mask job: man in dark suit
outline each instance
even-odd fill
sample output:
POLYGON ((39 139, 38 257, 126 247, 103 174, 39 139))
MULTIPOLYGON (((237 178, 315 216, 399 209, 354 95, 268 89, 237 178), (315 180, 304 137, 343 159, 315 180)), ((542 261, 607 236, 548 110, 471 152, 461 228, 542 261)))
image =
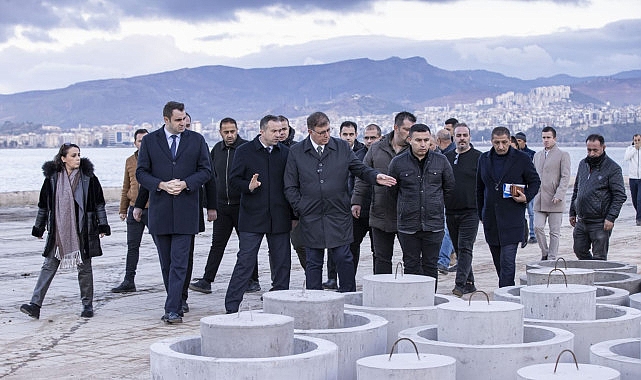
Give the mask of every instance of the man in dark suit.
POLYGON ((476 186, 476 196, 478 216, 483 224, 485 239, 489 247, 499 279, 499 287, 513 286, 515 274, 515 260, 518 244, 523 241, 524 217, 528 201, 534 198, 540 188, 540 180, 532 161, 526 153, 516 150, 510 146, 510 131, 504 127, 495 127, 491 135, 492 148, 480 156, 478 163, 476 186), (518 184, 525 187, 510 193, 509 184, 518 184), (505 184, 508 187, 504 193, 505 184))
POLYGON ((236 262, 225 297, 225 306, 227 314, 237 312, 249 283, 263 237, 267 236, 272 283, 272 290, 285 290, 289 288, 291 265, 291 254, 290 235, 292 215, 291 209, 284 195, 283 177, 289 149, 281 143, 287 133, 277 116, 267 115, 260 120, 260 135, 237 148, 230 174, 230 185, 241 193, 238 222, 239 242, 239 249, 236 262))
POLYGON ((199 200, 200 188, 212 176, 207 145, 202 135, 186 129, 186 114, 182 103, 170 101, 163 107, 164 127, 144 136, 140 150, 136 175, 139 183, 149 191, 148 227, 158 251, 164 283, 167 293, 163 321, 170 324, 182 322, 182 292, 186 277, 191 243, 194 235, 199 232, 199 217, 200 211, 199 200))
POLYGON ((309 137, 292 146, 290 152, 285 173, 285 194, 294 211, 298 215, 306 252, 307 262, 305 270, 306 278, 306 288, 311 289, 322 289, 322 273, 324 249, 327 248, 335 263, 339 281, 339 292, 355 292, 355 272, 352 254, 349 247, 353 239, 353 229, 350 198, 347 185, 350 172, 372 185, 378 184, 391 186, 397 183, 394 179, 367 166, 355 155, 347 142, 330 136, 330 123, 326 114, 316 111, 307 118, 309 137))

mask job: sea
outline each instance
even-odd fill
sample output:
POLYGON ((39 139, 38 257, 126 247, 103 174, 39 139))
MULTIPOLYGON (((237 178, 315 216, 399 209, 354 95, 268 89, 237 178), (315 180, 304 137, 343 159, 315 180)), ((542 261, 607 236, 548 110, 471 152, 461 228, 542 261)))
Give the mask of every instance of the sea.
MULTIPOLYGON (((0 162, 4 162, 4 166, 0 167, 0 178, 4 178, 0 183, 0 193, 7 192, 40 190, 43 182, 42 165, 45 161, 52 160, 59 149, 0 149, 0 162)), ((96 174, 103 187, 121 187, 123 182, 125 161, 134 151, 134 147, 112 148, 81 147, 81 156, 90 159, 94 165, 96 174)), ((577 166, 581 159, 586 156, 586 147, 561 147, 570 153, 572 164, 571 174, 576 174, 577 166)), ((623 165, 623 158, 626 147, 606 147, 606 153, 623 167, 623 175, 627 175, 627 165, 623 165)), ((477 149, 484 151, 490 150, 490 146, 478 146, 477 149)), ((536 151, 542 150, 542 146, 528 146, 536 151)))

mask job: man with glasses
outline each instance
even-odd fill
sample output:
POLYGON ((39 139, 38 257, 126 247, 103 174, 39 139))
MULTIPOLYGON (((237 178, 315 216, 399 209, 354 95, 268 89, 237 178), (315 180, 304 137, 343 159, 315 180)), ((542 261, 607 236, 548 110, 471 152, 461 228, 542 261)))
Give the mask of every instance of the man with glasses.
POLYGON ((362 161, 357 157, 346 142, 330 136, 330 121, 326 114, 317 111, 307 118, 309 137, 291 147, 285 171, 285 195, 298 217, 306 251, 307 260, 305 273, 307 289, 322 289, 323 252, 326 247, 335 262, 339 280, 339 292, 351 292, 356 290, 353 259, 349 246, 353 239, 352 216, 350 210, 350 199, 346 184, 351 173, 372 185, 378 184, 388 186, 394 185, 396 180, 364 165, 362 161))
POLYGON ((478 160, 481 152, 473 147, 471 143, 471 132, 466 123, 458 123, 454 130, 454 141, 456 149, 445 154, 452 167, 455 180, 455 185, 453 193, 457 196, 446 199, 445 204, 447 226, 454 248, 457 253, 457 264, 455 286, 452 293, 460 298, 463 294, 475 292, 474 278, 472 269, 473 247, 477 235, 479 222, 477 211, 475 187, 476 187, 476 175, 478 160))

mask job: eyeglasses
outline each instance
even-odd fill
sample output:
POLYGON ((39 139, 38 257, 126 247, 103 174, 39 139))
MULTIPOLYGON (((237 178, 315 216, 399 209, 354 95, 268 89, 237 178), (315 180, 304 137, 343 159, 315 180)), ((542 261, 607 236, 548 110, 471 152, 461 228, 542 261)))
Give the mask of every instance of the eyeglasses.
POLYGON ((321 131, 320 132, 313 129, 310 129, 308 130, 316 134, 321 136, 330 134, 331 132, 331 128, 328 128, 328 129, 321 131))
POLYGON ((455 157, 455 159, 453 163, 455 165, 457 165, 459 157, 459 153, 457 153, 455 157))

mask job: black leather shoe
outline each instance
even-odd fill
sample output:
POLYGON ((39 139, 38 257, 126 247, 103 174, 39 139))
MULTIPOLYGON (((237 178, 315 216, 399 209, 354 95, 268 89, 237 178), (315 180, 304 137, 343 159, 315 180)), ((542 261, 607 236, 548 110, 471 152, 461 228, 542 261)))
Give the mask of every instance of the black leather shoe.
POLYGON ((335 279, 328 279, 328 281, 323 283, 322 284, 322 288, 328 290, 334 290, 338 289, 337 280, 335 279))
POLYGON ((437 269, 439 273, 445 275, 449 273, 449 270, 447 266, 441 264, 437 264, 437 269))
POLYGON ((250 279, 248 288, 245 291, 245 293, 251 293, 260 291, 261 289, 259 282, 250 279))
POLYGON ((40 306, 37 305, 33 303, 29 303, 31 304, 25 304, 21 305, 20 310, 22 312, 35 319, 39 319, 40 311, 40 306))
POLYGON ((111 292, 115 293, 119 293, 136 292, 136 288, 134 282, 125 280, 118 286, 111 289, 111 292))
POLYGON ((84 318, 92 318, 94 315, 93 309, 91 305, 85 305, 83 311, 82 311, 80 316, 84 318))
POLYGON ((191 290, 197 291, 203 293, 208 294, 212 293, 211 288, 211 283, 208 281, 203 279, 199 279, 198 281, 190 283, 189 288, 191 290))

